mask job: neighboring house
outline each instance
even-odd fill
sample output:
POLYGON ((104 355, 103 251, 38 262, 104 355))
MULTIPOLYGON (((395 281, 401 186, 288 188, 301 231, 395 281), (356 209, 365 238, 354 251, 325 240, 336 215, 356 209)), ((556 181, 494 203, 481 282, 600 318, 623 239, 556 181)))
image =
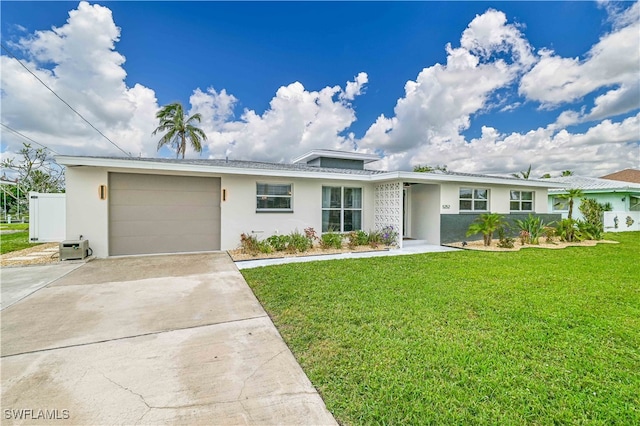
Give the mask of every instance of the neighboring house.
MULTIPOLYGON (((576 176, 569 176, 549 179, 562 185, 562 188, 549 189, 549 210, 554 213, 560 213, 564 219, 568 214, 568 200, 562 198, 561 194, 566 194, 566 189, 581 189, 585 198, 592 198, 603 204, 609 203, 612 210, 604 213, 604 226, 606 231, 633 231, 640 230, 640 184, 607 179, 576 176)), ((573 219, 583 219, 579 208, 581 200, 574 200, 573 219)))
POLYGON ((607 175, 601 177, 601 179, 605 179, 619 181, 635 183, 640 184, 640 170, 634 169, 627 169, 607 175))
POLYGON ((95 255, 101 257, 120 255, 225 250, 238 247, 241 233, 254 233, 261 239, 277 233, 284 234, 311 227, 319 233, 331 230, 342 232, 361 229, 367 231, 392 226, 405 237, 437 245, 466 239, 465 233, 470 223, 483 212, 498 212, 512 218, 523 218, 532 213, 543 216, 547 222, 560 216, 547 214, 548 188, 559 186, 553 182, 445 172, 421 173, 395 171, 389 172, 364 169, 365 164, 378 160, 378 156, 318 149, 298 158, 291 164, 282 164, 245 161, 56 156, 56 162, 66 166, 67 239, 87 238, 95 255))

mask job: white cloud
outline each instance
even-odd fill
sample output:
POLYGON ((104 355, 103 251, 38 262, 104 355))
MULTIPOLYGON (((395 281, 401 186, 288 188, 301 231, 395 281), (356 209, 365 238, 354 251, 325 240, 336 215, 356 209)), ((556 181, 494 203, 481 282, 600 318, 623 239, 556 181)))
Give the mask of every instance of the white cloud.
POLYGON ((354 81, 347 82, 345 90, 341 95, 342 99, 350 100, 354 100, 356 96, 360 95, 365 85, 368 81, 368 76, 365 72, 361 72, 355 77, 354 81))
POLYGON ((346 83, 345 90, 338 86, 326 87, 318 91, 308 91, 301 83, 297 82, 279 88, 271 101, 268 110, 261 114, 253 110, 245 110, 238 121, 231 120, 231 111, 237 99, 223 90, 219 93, 211 87, 206 93, 197 90, 191 98, 192 112, 200 112, 204 117, 203 130, 208 134, 208 146, 210 154, 217 157, 228 155, 235 159, 249 159, 265 161, 288 161, 292 158, 310 150, 319 148, 353 150, 353 135, 341 135, 356 119, 355 112, 349 102, 361 93, 367 81, 367 73, 359 73, 353 81, 346 83))
MULTIPOLYGON (((81 2, 75 10, 70 11, 67 24, 44 31, 38 31, 13 45, 24 52, 28 59, 22 62, 63 99, 124 150, 133 154, 151 154, 155 152, 155 141, 151 139, 157 107, 155 92, 139 84, 129 89, 125 84, 124 57, 113 49, 120 38, 120 30, 113 21, 111 11, 105 7, 81 2)), ((123 155, 120 151, 92 129, 30 74, 14 59, 2 55, 2 122, 63 154, 110 155, 123 155)), ((3 134, 4 149, 10 151, 19 150, 22 140, 8 134, 3 134)))
MULTIPOLYGON (((359 141, 349 130, 357 118, 353 104, 365 92, 369 77, 364 71, 342 85, 306 89, 299 81, 278 88, 265 112, 248 109, 233 115, 240 100, 223 89, 195 89, 190 98, 190 114, 198 112, 203 116, 202 127, 208 136, 207 147, 209 156, 268 161, 286 161, 311 149, 322 148, 386 153, 378 168, 408 170, 416 164, 447 164, 450 171, 496 173, 521 171, 532 164, 534 176, 571 169, 580 174, 594 176, 628 167, 639 167, 640 114, 624 117, 637 111, 639 90, 638 3, 624 10, 607 7, 614 29, 588 51, 583 58, 563 58, 544 48, 534 55, 519 26, 508 22, 504 13, 492 9, 473 19, 461 34, 459 47, 446 46, 447 62, 426 67, 414 79, 406 82, 404 96, 397 100, 393 116, 380 115, 359 141), (486 124, 478 138, 467 140, 462 134, 474 120, 481 121, 487 111, 501 109, 503 115, 522 107, 521 99, 512 99, 509 89, 517 86, 528 102, 556 108, 598 91, 591 105, 558 111, 557 121, 530 131, 508 133, 486 124), (590 128, 572 132, 567 127, 591 120, 590 128)), ((108 8, 81 2, 63 27, 37 32, 14 45, 26 54, 25 65, 109 137, 134 155, 156 156, 157 137, 150 135, 156 126, 157 99, 153 90, 138 84, 126 87, 125 58, 114 49, 121 34, 108 8)), ((65 154, 118 155, 122 154, 66 107, 10 57, 1 56, 2 122, 65 154)), ((17 150, 22 141, 3 130, 3 150, 17 150)))
MULTIPOLYGON (((582 122, 610 117, 632 111, 640 106, 640 94, 638 82, 638 76, 640 60, 640 21, 640 10, 637 2, 625 10, 621 11, 610 6, 606 6, 614 23, 614 31, 603 36, 587 53, 585 59, 560 57, 550 50, 541 49, 539 62, 521 79, 519 92, 530 100, 541 103, 542 108, 555 108, 563 104, 575 102, 599 89, 608 89, 606 93, 597 97, 591 110, 582 112, 573 118, 575 122, 582 122)), ((566 115, 559 118, 559 125, 566 119, 566 115)))
MULTIPOLYGON (((407 151, 433 150, 443 143, 464 140, 459 134, 470 126, 471 116, 491 108, 491 98, 496 90, 511 85, 520 72, 529 68, 533 59, 530 46, 516 26, 507 22, 503 12, 489 10, 482 15, 476 17, 462 34, 459 48, 453 48, 450 44, 446 46, 447 56, 447 65, 437 64, 422 70, 415 81, 408 81, 405 86, 405 96, 397 101, 394 117, 380 116, 368 130, 358 145, 369 150, 382 149, 389 155, 397 155, 407 151), (511 61, 496 57, 510 52, 511 61)), ((407 155, 400 155, 402 159, 407 159, 407 155)))

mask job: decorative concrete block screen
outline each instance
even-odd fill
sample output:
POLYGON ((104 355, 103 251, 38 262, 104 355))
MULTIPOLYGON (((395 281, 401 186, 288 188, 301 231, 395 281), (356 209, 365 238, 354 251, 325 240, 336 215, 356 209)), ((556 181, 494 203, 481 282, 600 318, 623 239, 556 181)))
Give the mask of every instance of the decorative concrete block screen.
POLYGON ((394 182, 390 183, 383 183, 375 186, 374 212, 374 227, 379 230, 388 226, 392 226, 397 231, 401 233, 402 228, 403 208, 403 189, 402 182, 394 182))

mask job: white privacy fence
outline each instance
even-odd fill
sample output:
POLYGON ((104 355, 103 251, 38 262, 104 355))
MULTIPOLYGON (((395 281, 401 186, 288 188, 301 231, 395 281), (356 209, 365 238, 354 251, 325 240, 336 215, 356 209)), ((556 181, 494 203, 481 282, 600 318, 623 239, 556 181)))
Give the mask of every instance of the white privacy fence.
POLYGON ((636 231, 640 231, 640 211, 612 211, 608 212, 604 212, 604 230, 608 232, 615 232, 636 231))
POLYGON ((65 240, 66 230, 66 195, 62 193, 43 193, 29 192, 29 238, 31 242, 59 242, 65 240))

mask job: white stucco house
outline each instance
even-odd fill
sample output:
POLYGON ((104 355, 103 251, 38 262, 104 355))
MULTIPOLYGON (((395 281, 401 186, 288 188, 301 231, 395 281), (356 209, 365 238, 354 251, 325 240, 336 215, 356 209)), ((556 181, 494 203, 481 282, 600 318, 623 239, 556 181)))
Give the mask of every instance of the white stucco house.
POLYGON ((464 239, 469 224, 482 212, 497 212, 512 218, 526 217, 530 213, 545 216, 548 221, 558 219, 559 215, 548 214, 548 189, 559 186, 554 182, 446 172, 426 173, 368 170, 365 165, 379 159, 374 155, 325 150, 316 150, 295 159, 291 164, 206 159, 184 160, 152 158, 57 156, 56 161, 66 167, 67 239, 87 238, 96 257, 124 255, 225 250, 238 247, 241 233, 254 233, 260 238, 312 227, 319 233, 331 230, 343 232, 360 229, 367 231, 392 226, 405 237, 439 245, 464 239))
MULTIPOLYGON (((585 198, 591 198, 602 204, 610 203, 612 210, 604 213, 604 225, 605 231, 619 232, 640 230, 640 184, 636 183, 599 178, 576 176, 569 176, 551 179, 562 186, 558 188, 549 189, 549 211, 560 214, 565 219, 568 215, 568 201, 562 198, 561 194, 566 194, 568 189, 580 189, 583 193, 585 198)), ((582 219, 582 215, 579 209, 582 200, 574 200, 573 219, 582 219)))

